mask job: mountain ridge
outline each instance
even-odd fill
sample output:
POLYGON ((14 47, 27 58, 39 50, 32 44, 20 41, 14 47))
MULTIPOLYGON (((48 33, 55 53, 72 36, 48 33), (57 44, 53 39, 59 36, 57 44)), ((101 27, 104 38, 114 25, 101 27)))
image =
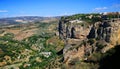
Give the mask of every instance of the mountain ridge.
POLYGON ((32 22, 30 23, 35 22, 42 22, 43 21, 44 22, 46 20, 52 21, 56 21, 60 19, 60 17, 59 16, 53 17, 49 17, 35 16, 21 16, 19 17, 12 17, 4 18, 0 18, 0 25, 9 25, 14 24, 27 23, 32 22))

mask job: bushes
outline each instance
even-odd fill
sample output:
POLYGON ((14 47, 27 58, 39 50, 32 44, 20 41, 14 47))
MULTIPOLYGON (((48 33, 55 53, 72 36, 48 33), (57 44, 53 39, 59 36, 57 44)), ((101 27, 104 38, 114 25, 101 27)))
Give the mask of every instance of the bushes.
POLYGON ((3 38, 10 39, 14 38, 14 34, 12 33, 6 33, 3 37, 3 38))
POLYGON ((95 42, 95 40, 94 39, 90 39, 86 42, 90 43, 90 45, 94 44, 95 42))
POLYGON ((99 52, 95 53, 93 53, 89 58, 88 56, 88 61, 95 63, 100 61, 100 60, 103 56, 103 54, 99 52))
POLYGON ((98 69, 99 65, 98 64, 88 63, 77 61, 79 62, 74 65, 69 65, 63 64, 61 67, 61 69, 98 69))
POLYGON ((4 33, 5 31, 4 30, 0 30, 0 34, 4 33))
POLYGON ((102 49, 107 45, 105 45, 101 43, 98 42, 96 43, 97 51, 101 51, 101 49, 102 49))

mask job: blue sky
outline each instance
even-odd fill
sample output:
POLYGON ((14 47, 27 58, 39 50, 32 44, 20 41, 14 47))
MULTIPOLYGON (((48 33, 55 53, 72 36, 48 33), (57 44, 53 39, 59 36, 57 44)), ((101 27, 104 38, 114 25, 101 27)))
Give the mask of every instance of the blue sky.
POLYGON ((68 15, 80 13, 85 13, 100 12, 113 12, 120 11, 120 0, 0 0, 0 18, 3 17, 9 17, 24 16, 55 16, 68 15))

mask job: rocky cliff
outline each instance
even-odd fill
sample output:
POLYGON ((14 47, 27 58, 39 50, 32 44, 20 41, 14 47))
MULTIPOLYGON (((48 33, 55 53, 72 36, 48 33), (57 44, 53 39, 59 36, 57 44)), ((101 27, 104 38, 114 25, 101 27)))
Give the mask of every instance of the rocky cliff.
POLYGON ((106 51, 112 47, 114 47, 116 45, 120 45, 120 19, 113 19, 109 20, 105 20, 102 22, 97 22, 94 24, 93 25, 91 28, 90 32, 87 37, 89 38, 87 39, 96 39, 96 41, 100 41, 101 40, 105 42, 106 42, 107 46, 102 49, 105 51, 106 51))
POLYGON ((85 21, 80 20, 76 19, 77 20, 71 20, 63 18, 59 21, 59 28, 58 26, 59 31, 59 35, 61 39, 73 38, 74 39, 85 39, 90 30, 88 29, 90 28, 85 21))
POLYGON ((96 22, 95 23, 91 25, 89 24, 85 21, 77 19, 71 20, 66 18, 62 18, 59 22, 59 37, 64 40, 65 44, 65 46, 63 50, 64 60, 65 63, 69 64, 73 59, 78 58, 80 59, 78 60, 89 60, 89 57, 94 53, 99 52, 104 53, 108 50, 112 48, 116 45, 119 45, 120 43, 120 19, 114 18, 115 19, 104 20, 96 22))
POLYGON ((107 20, 102 22, 98 22, 94 24, 93 25, 88 36, 88 39, 93 38, 97 38, 99 40, 103 40, 109 43, 113 42, 113 38, 117 39, 115 41, 115 42, 119 42, 117 41, 119 38, 119 33, 120 25, 120 21, 118 20, 109 20, 107 21, 107 20), (114 35, 117 34, 118 33, 118 35, 114 35), (117 32, 117 33, 116 34, 116 32, 117 32))

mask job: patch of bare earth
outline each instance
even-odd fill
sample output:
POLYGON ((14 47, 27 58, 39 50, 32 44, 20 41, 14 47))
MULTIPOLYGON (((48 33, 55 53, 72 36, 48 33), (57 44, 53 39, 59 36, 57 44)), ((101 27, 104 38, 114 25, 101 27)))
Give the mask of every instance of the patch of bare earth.
POLYGON ((26 38, 31 36, 37 32, 35 31, 39 29, 34 26, 30 26, 28 27, 23 27, 15 29, 12 28, 8 29, 3 29, 5 32, 2 34, 0 36, 3 36, 7 33, 13 33, 14 34, 14 38, 12 39, 18 40, 22 40, 26 38))
POLYGON ((17 40, 22 40, 33 35, 34 33, 35 35, 35 31, 38 29, 36 28, 37 29, 33 29, 22 31, 21 31, 17 34, 15 35, 14 39, 17 40))

